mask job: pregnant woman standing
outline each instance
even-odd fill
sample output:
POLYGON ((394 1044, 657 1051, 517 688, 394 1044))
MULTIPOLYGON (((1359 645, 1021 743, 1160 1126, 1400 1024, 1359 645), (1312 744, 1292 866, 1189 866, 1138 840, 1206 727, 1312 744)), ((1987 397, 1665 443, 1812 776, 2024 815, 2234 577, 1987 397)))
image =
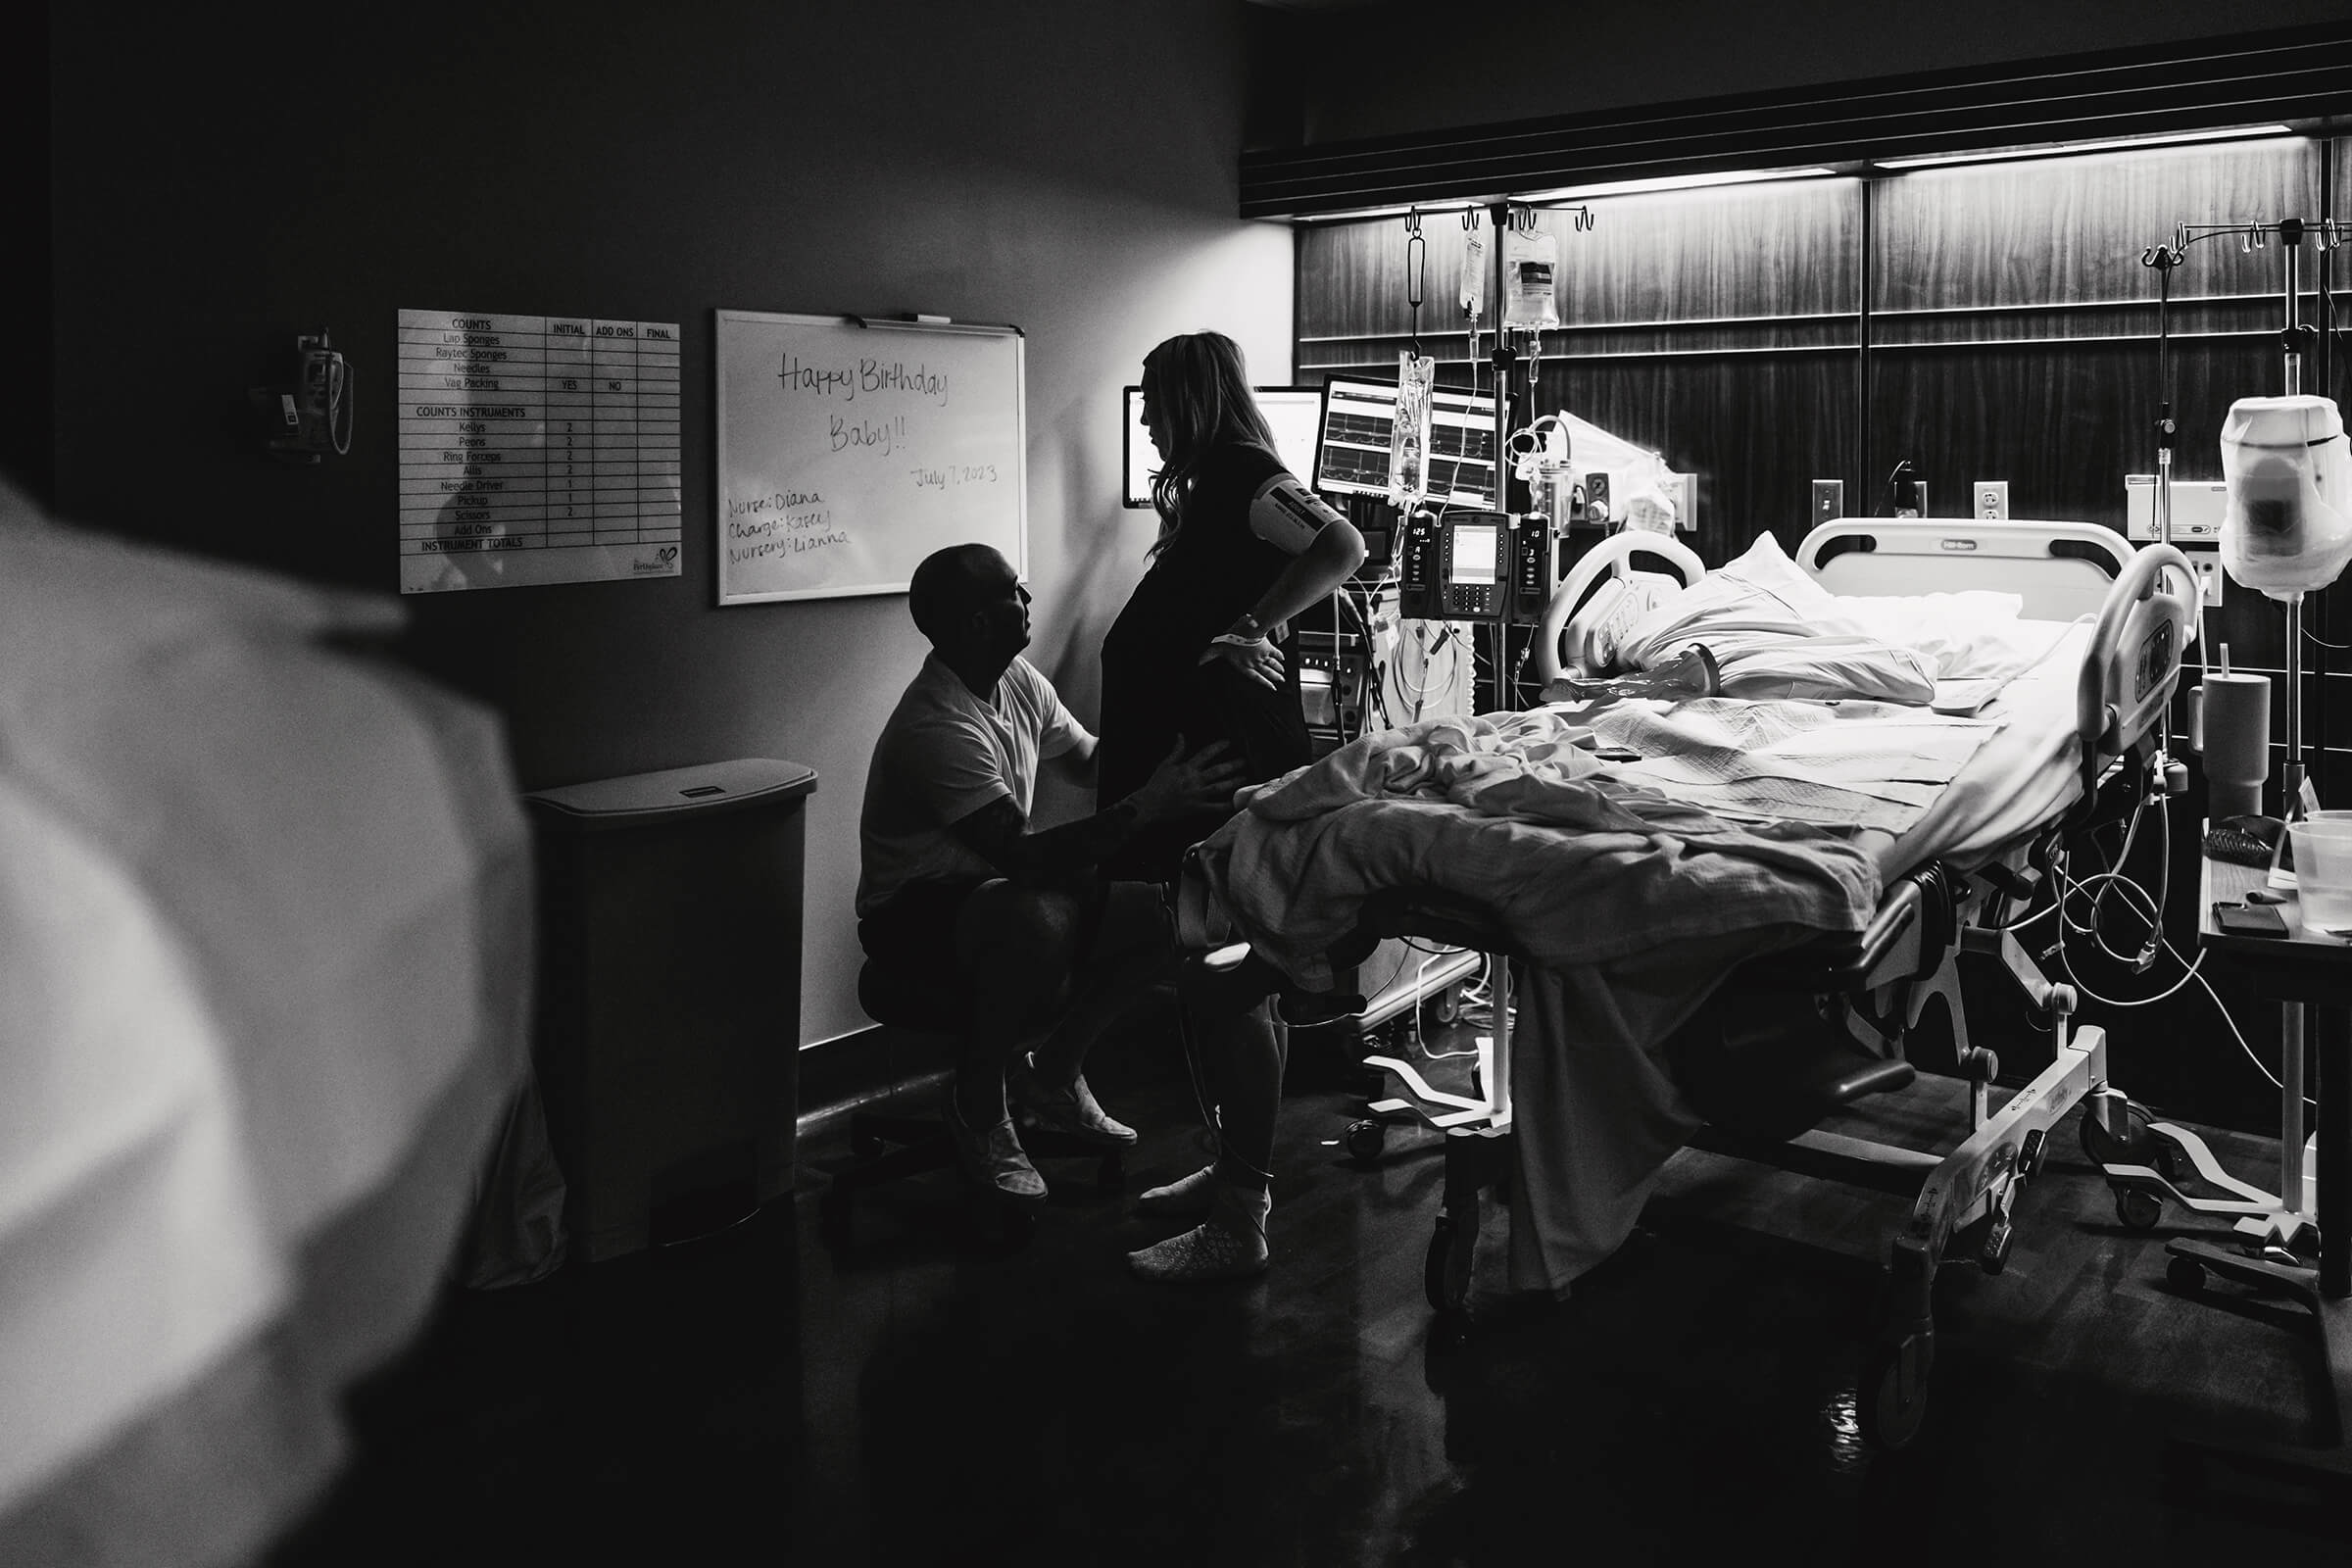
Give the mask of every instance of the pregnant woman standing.
MULTIPOLYGON (((1177 747, 1189 751, 1221 739, 1246 762, 1249 782, 1263 782, 1312 760, 1289 621, 1347 582, 1366 555, 1361 534, 1286 470, 1250 390, 1242 354, 1231 338, 1205 331, 1167 339, 1146 357, 1142 379, 1144 419, 1163 465, 1152 487, 1160 524, 1148 569, 1103 642, 1100 793, 1118 800, 1177 747)), ((1283 1067, 1283 1040, 1263 1004, 1231 1032, 1221 1029, 1204 1064, 1217 1104, 1220 1155, 1215 1164, 1142 1197, 1146 1212, 1202 1221, 1199 1227, 1131 1255, 1137 1271, 1152 1279, 1215 1279, 1254 1274, 1265 1267, 1273 1126, 1283 1067)), ((1186 848, 1214 831, 1225 817, 1212 814, 1168 824, 1132 844, 1112 874, 1173 883, 1186 848)))

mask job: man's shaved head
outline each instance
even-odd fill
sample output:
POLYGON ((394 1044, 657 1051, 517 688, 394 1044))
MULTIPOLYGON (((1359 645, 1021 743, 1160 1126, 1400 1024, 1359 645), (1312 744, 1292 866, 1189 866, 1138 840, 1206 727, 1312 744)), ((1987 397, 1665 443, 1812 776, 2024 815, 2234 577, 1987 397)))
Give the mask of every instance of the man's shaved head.
POLYGON ((982 604, 987 589, 1011 571, 999 552, 983 544, 965 544, 945 548, 923 559, 910 578, 909 610, 916 626, 934 644, 951 637, 962 618, 982 604))

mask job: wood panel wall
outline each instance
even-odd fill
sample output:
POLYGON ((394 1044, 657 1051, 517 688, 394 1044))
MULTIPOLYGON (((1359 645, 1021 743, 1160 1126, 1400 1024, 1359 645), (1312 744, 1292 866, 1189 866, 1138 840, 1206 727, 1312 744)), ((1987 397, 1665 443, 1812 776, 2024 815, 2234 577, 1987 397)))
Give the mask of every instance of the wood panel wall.
MULTIPOLYGON (((2159 275, 2140 260, 2178 225, 2352 215, 2352 142, 2269 141, 1592 200, 1591 232, 1554 209, 1540 220, 1560 243, 1559 328, 1543 336, 1536 412, 1566 408, 1699 475, 1694 549, 1719 564, 1768 530, 1792 550, 1809 525, 1810 480, 1843 478, 1848 513, 1886 512, 1888 470, 1907 456, 1928 483, 1932 514, 1964 516, 1973 480, 2007 479, 2012 516, 2082 519, 2124 530, 2126 473, 2154 471, 2159 275)), ((2235 398, 2279 392, 2280 256, 2218 240, 2191 247, 2173 278, 2169 320, 2177 478, 2220 478, 2219 430, 2235 398)), ((1396 218, 1307 226, 1299 230, 1297 366, 1305 384, 1341 368, 1391 374, 1411 330, 1403 223, 1396 218)), ((2093 1007, 2115 1044, 2117 1082, 2175 1113, 2256 1129, 2275 1125, 2276 1096, 2230 1044, 2224 1018, 2194 984, 2167 1003, 2141 1009, 2093 1007)), ((1419 338, 1454 385, 1493 373, 1473 360, 1455 305, 1464 230, 1451 214, 1422 220, 1428 254, 1419 338)), ((2326 804, 2352 805, 2352 653, 2309 646, 2310 739, 2327 741, 2326 804)), ((2227 640, 2235 666, 2283 671, 2284 615, 2273 601, 2233 587, 2207 622, 2209 648, 2227 640)), ((2193 765, 2191 795, 2174 808, 2172 942, 2194 955, 2195 833, 2204 805, 2193 765)), ((2260 1054, 2276 1059, 2276 1013, 2224 972, 2216 978, 2228 1014, 2260 1054)), ((2145 995, 2180 975, 2169 959, 2142 977, 2092 956, 2079 977, 2109 996, 2145 995)), ((2352 252, 2332 260, 2327 296, 2315 257, 2306 267, 2307 311, 2329 299, 2352 328, 2352 252)), ((2023 1021, 1999 977, 1977 976, 1969 994, 1988 1018, 2023 1021)), ((2352 644, 2352 608, 2331 617, 2326 593, 2308 606, 2309 630, 2352 644)), ((2352 403, 2352 331, 2341 332, 2332 386, 2305 385, 2352 403)), ((2151 836, 2134 860, 2151 885, 2160 864, 2151 836)))

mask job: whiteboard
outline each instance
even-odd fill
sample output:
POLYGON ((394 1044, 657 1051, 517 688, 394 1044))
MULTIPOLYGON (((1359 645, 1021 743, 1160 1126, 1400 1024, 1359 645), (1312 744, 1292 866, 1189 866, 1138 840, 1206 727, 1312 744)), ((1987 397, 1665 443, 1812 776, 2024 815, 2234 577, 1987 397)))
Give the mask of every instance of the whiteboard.
POLYGON ((972 541, 993 546, 1025 577, 1025 444, 1023 337, 1015 327, 716 311, 716 547, 720 605, 904 592, 918 562, 940 548, 972 541))

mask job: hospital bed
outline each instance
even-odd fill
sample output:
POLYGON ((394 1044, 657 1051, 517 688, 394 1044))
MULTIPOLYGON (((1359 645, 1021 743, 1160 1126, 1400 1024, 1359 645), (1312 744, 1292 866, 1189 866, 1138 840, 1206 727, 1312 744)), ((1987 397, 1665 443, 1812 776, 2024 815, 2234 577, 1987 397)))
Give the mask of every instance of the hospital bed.
MULTIPOLYGON (((1864 826, 1818 850, 1824 864, 1748 865, 1719 887, 1705 883, 1716 859, 1774 853, 1738 839, 1626 891, 1623 850, 1696 830, 1672 817, 1673 782, 1644 778, 1657 803, 1608 793, 1648 762, 1612 764, 1616 786, 1572 779, 1537 810, 1568 825, 1516 819, 1485 795, 1350 798, 1327 813, 1262 800, 1196 852, 1180 903, 1187 941, 1200 947, 1237 933, 1300 982, 1378 936, 1427 937, 1498 956, 1493 1049, 1472 1096, 1439 1097, 1431 1119, 1446 1129, 1445 1192, 1427 1260, 1427 1292, 1445 1329, 1464 1323, 1483 1192, 1510 1193, 1512 1287, 1553 1290, 1623 1242, 1665 1162, 1685 1143, 1896 1194, 1912 1204, 1890 1247, 1890 1287, 1858 1401, 1866 1430, 1888 1447, 1908 1442, 1923 1416, 1936 1338, 1929 1297, 1938 1267, 1960 1260, 1997 1273, 2008 1256, 2016 1197, 2045 1159, 2051 1126, 2086 1097, 2110 1113, 2103 1031, 2070 1026, 2074 992, 2045 978, 2008 930, 2061 866, 2068 834, 2163 790, 2162 718, 2197 622, 2197 583, 2183 557, 2084 524, 1853 519, 1816 529, 1796 554, 1807 580, 1848 606, 1908 612, 1886 598, 1995 589, 2020 596, 2007 668, 1991 679, 1938 683, 1934 699, 1980 742, 1897 829, 1864 826), (1835 1110, 1913 1082, 1906 1047, 1936 1003, 1951 1024, 1950 1067, 1969 1083, 1969 1132, 1939 1155, 1818 1129, 1835 1110), (1969 1043, 1955 960, 1962 952, 1990 956, 2050 1024, 2052 1063, 1996 1107, 1994 1054, 1969 1043), (1642 825, 1578 821, 1580 788, 1610 809, 1622 799, 1654 815, 1642 825), (1736 899, 1753 904, 1745 922, 1708 929, 1690 909, 1736 899), (1609 906, 1578 931, 1577 890, 1609 906)), ((1621 533, 1588 554, 1549 602, 1535 656, 1545 681, 1604 675, 1626 633, 1709 581, 1696 558, 1671 538, 1621 533), (1634 568, 1637 556, 1658 557, 1684 583, 1634 568)), ((1661 710, 1730 721, 1788 712, 1787 706, 1717 697, 1684 705, 1626 701, 1472 721, 1497 731, 1585 719, 1602 743, 1645 737, 1661 710)), ((1422 730, 1367 739, 1339 771, 1421 766, 1438 743, 1422 730)), ((1429 1089, 1405 1062, 1388 1059, 1418 1095, 1429 1089)), ((1695 783, 1688 793, 1722 809, 1721 792, 1695 783)))

